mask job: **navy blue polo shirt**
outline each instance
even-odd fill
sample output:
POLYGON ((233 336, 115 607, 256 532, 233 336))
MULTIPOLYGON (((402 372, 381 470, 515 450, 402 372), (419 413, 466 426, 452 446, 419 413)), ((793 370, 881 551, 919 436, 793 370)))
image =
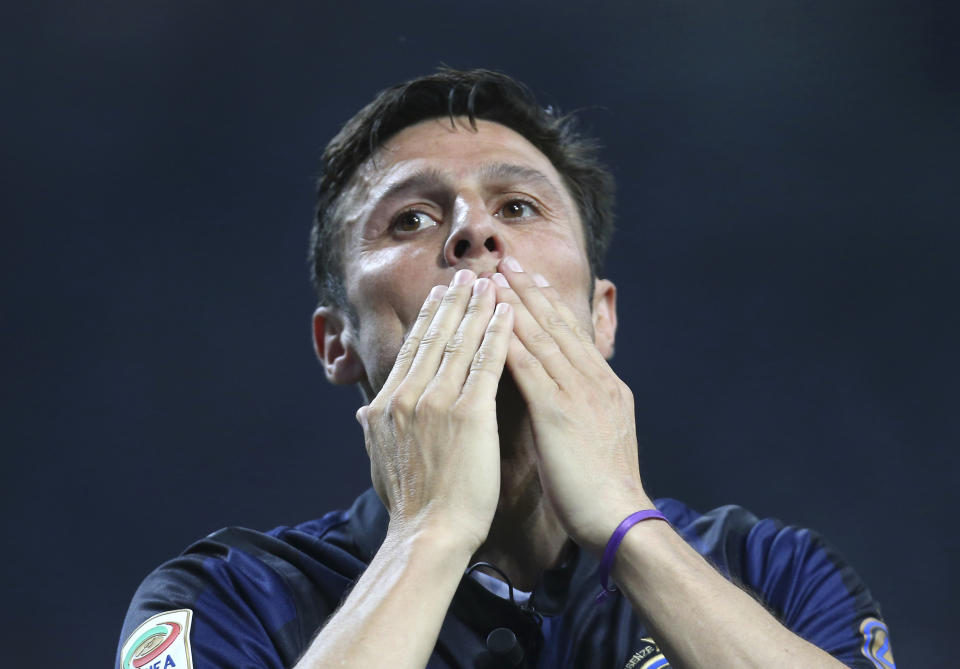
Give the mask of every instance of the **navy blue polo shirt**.
MULTIPOLYGON (((372 489, 360 496, 348 511, 336 511, 294 527, 279 527, 266 533, 231 527, 209 535, 151 573, 136 591, 124 623, 115 665, 124 669, 167 669, 183 665, 183 655, 171 654, 173 638, 180 634, 195 667, 280 669, 293 666, 373 558, 385 535, 389 516, 372 489), (178 617, 156 615, 181 610, 178 617), (144 624, 153 617, 161 623, 144 624)), ((887 669, 894 667, 888 636, 876 601, 850 566, 815 533, 753 515, 739 506, 725 506, 701 515, 676 500, 660 499, 655 503, 682 537, 729 579, 752 593, 792 631, 828 652, 850 668, 887 669)), ((511 665, 510 661, 488 649, 487 638, 494 629, 505 628, 516 638, 513 656, 521 667, 572 667, 588 669, 660 669, 670 665, 625 597, 616 593, 599 605, 594 601, 599 589, 598 560, 574 547, 563 567, 546 571, 527 602, 516 604, 491 592, 474 578, 462 579, 441 629, 429 667, 488 668, 511 665)))

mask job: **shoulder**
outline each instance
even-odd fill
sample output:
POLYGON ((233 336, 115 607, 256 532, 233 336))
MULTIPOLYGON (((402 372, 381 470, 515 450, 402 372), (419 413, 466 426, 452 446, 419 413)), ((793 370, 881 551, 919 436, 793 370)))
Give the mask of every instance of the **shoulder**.
POLYGON ((771 518, 761 518, 739 505, 725 505, 706 512, 697 512, 676 499, 663 498, 656 501, 656 505, 668 518, 676 531, 702 555, 712 562, 721 572, 734 579, 749 581, 748 575, 754 572, 764 555, 793 556, 800 562, 817 557, 818 548, 822 554, 833 551, 819 535, 804 528, 786 525, 779 520, 771 518))
POLYGON ((122 664, 123 643, 142 630, 145 623, 159 614, 180 610, 190 611, 190 640, 194 659, 212 651, 223 665, 260 664, 264 666, 285 666, 292 663, 323 621, 333 612, 347 590, 362 573, 379 543, 379 526, 382 506, 376 496, 364 493, 349 510, 330 512, 318 519, 292 526, 282 526, 266 532, 236 527, 223 528, 192 544, 182 554, 160 566, 145 578, 134 595, 123 626, 117 664, 122 664))
POLYGON ((834 574, 850 588, 856 589, 858 584, 853 582, 855 575, 840 552, 815 530, 787 524, 778 519, 759 517, 741 506, 725 505, 703 513, 693 510, 681 502, 671 499, 661 499, 656 502, 680 535, 724 574, 759 592, 769 591, 770 581, 782 576, 787 572, 803 572, 807 583, 812 578, 834 574))
POLYGON ((863 581, 837 548, 814 530, 787 524, 775 518, 761 518, 740 506, 728 504, 701 514, 674 499, 660 499, 655 503, 682 537, 730 580, 745 588, 761 601, 788 627, 801 636, 830 652, 850 666, 892 666, 886 627, 882 621, 879 604, 863 581), (878 658, 889 656, 889 664, 882 664, 878 658))

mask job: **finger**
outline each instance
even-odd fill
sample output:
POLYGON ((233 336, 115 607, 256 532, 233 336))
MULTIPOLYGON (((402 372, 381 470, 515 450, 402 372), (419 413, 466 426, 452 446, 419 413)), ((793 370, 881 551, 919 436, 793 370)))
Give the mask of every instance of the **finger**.
POLYGON ((537 407, 542 402, 553 403, 555 394, 560 390, 559 385, 544 367, 540 359, 529 351, 518 336, 513 335, 510 339, 506 359, 506 365, 510 370, 520 392, 529 407, 537 407))
POLYGON ((472 287, 477 275, 471 270, 463 269, 456 273, 442 299, 433 319, 420 340, 413 362, 401 383, 405 390, 410 392, 412 398, 419 398, 428 384, 436 375, 447 344, 459 326, 472 293, 472 287))
POLYGON ((448 286, 439 285, 433 287, 426 298, 410 331, 404 340, 391 371, 380 392, 391 393, 395 388, 406 376, 419 348, 422 339, 440 306, 442 298, 448 290, 448 286))
POLYGON ((497 287, 497 300, 512 304, 515 312, 514 331, 528 352, 536 357, 548 374, 560 384, 567 385, 577 382, 576 368, 555 338, 544 330, 509 283, 504 275, 498 273, 492 277, 497 287))
POLYGON ((583 343, 595 347, 595 342, 592 332, 580 326, 576 316, 561 297, 559 293, 548 281, 543 275, 534 272, 531 277, 543 296, 558 313, 573 333, 583 343))
POLYGON ((511 340, 513 339, 514 311, 510 304, 501 302, 496 306, 493 316, 486 326, 483 338, 478 349, 471 359, 468 375, 464 383, 461 399, 467 403, 486 398, 495 398, 506 361, 511 340))
POLYGON ((355 417, 362 429, 364 437, 364 447, 368 458, 372 458, 370 442, 371 438, 369 428, 368 415, 369 405, 364 405, 357 410, 355 417))
POLYGON ((504 274, 513 290, 517 293, 524 305, 542 329, 555 339, 557 343, 571 361, 577 361, 583 354, 584 342, 577 334, 566 318, 562 315, 530 274, 524 271, 516 259, 509 256, 500 262, 498 269, 504 274))
POLYGON ((591 355, 595 362, 602 363, 605 368, 609 366, 597 346, 592 326, 588 329, 582 326, 574 313, 562 298, 559 293, 548 281, 543 275, 535 273, 531 275, 534 282, 539 288, 544 297, 548 300, 583 346, 583 350, 591 355))
POLYGON ((459 395, 463 386, 472 362, 485 335, 486 329, 494 312, 495 304, 495 289, 488 278, 480 278, 474 283, 472 295, 456 332, 447 342, 438 372, 428 388, 425 392, 437 391, 446 397, 459 395))

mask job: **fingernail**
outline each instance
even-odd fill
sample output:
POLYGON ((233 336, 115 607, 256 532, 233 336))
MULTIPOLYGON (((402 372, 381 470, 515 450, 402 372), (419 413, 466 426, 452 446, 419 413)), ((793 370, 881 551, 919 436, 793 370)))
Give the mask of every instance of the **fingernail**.
POLYGON ((484 292, 488 288, 490 283, 489 279, 483 278, 479 278, 476 282, 473 287, 473 295, 478 295, 484 292))
POLYGON ((495 311, 495 315, 505 315, 509 310, 511 308, 509 303, 502 302, 497 305, 495 311))
POLYGON ((470 270, 466 269, 462 269, 455 274, 451 285, 456 286, 460 286, 468 284, 474 280, 475 274, 470 270))
POLYGON ((493 282, 502 287, 509 287, 509 283, 503 274, 499 273, 494 273, 492 277, 493 282))
POLYGON ((536 285, 540 287, 545 287, 549 286, 549 283, 545 277, 541 274, 535 273, 533 275, 533 279, 536 285))
POLYGON ((428 299, 431 300, 440 300, 447 291, 447 286, 439 285, 433 287, 430 292, 428 299))
POLYGON ((507 256, 502 260, 502 264, 512 271, 518 272, 522 272, 523 270, 520 264, 515 258, 511 256, 507 256))

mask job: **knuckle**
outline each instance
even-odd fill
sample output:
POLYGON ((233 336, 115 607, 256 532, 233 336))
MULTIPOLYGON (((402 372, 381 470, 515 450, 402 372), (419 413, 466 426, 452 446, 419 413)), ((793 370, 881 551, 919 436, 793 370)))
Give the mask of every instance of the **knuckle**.
POLYGON ((563 317, 558 313, 552 313, 546 317, 546 324, 550 329, 564 330, 568 330, 569 326, 563 317))
POLYGON ((468 422, 478 417, 479 413, 478 407, 475 402, 459 402, 452 408, 451 413, 454 419, 460 422, 468 422))
POLYGON ((480 297, 476 296, 471 299, 467 305, 465 312, 465 316, 473 316, 477 314, 480 310, 481 306, 480 297))
POLYGON ((477 363, 476 362, 470 367, 469 378, 474 383, 483 377, 488 377, 497 382, 501 377, 501 373, 488 365, 477 363))
POLYGON ((495 373, 494 371, 498 366, 499 358, 486 348, 482 348, 477 351, 472 360, 470 367, 470 373, 479 372, 486 372, 495 373))
POLYGON ((480 348, 475 354, 471 363, 470 368, 471 372, 477 369, 482 369, 492 364, 492 357, 489 351, 485 348, 480 348))
POLYGON ((582 325, 577 324, 573 326, 572 330, 576 337, 577 337, 583 341, 593 343, 594 339, 593 332, 582 326, 582 325))
POLYGON ((549 333, 543 330, 538 330, 531 335, 531 342, 540 347, 556 346, 554 339, 549 333))
POLYGON ((414 351, 418 348, 422 338, 421 336, 414 334, 410 334, 405 339, 401 348, 401 351, 414 351))
POLYGON ((392 418, 400 416, 407 416, 412 412, 414 405, 408 395, 398 390, 390 397, 387 408, 386 414, 392 418))
POLYGON ((383 405, 375 400, 368 405, 367 414, 367 423, 372 424, 381 420, 384 414, 383 405))
POLYGON ((416 337, 408 337, 403 343, 397 356, 397 361, 406 363, 410 361, 415 355, 420 343, 420 339, 416 337))
POLYGON ((536 356, 528 352, 524 352, 518 356, 516 363, 522 368, 529 369, 535 368, 540 366, 540 363, 536 356))
POLYGON ((429 328, 422 338, 422 343, 427 346, 432 346, 443 339, 443 335, 441 331, 438 327, 434 326, 429 328))
POLYGON ((464 335, 458 331, 447 341, 444 347, 444 355, 455 355, 461 352, 464 347, 464 335))
POLYGON ((445 293, 441 301, 441 305, 449 306, 459 301, 463 295, 464 291, 462 286, 452 286, 445 293))
POLYGON ((418 416, 422 416, 435 415, 439 413, 443 410, 445 402, 434 392, 428 392, 422 396, 416 404, 415 413, 418 416))
POLYGON ((602 388, 606 395, 613 400, 632 400, 632 393, 626 385, 619 379, 603 381, 602 388))

